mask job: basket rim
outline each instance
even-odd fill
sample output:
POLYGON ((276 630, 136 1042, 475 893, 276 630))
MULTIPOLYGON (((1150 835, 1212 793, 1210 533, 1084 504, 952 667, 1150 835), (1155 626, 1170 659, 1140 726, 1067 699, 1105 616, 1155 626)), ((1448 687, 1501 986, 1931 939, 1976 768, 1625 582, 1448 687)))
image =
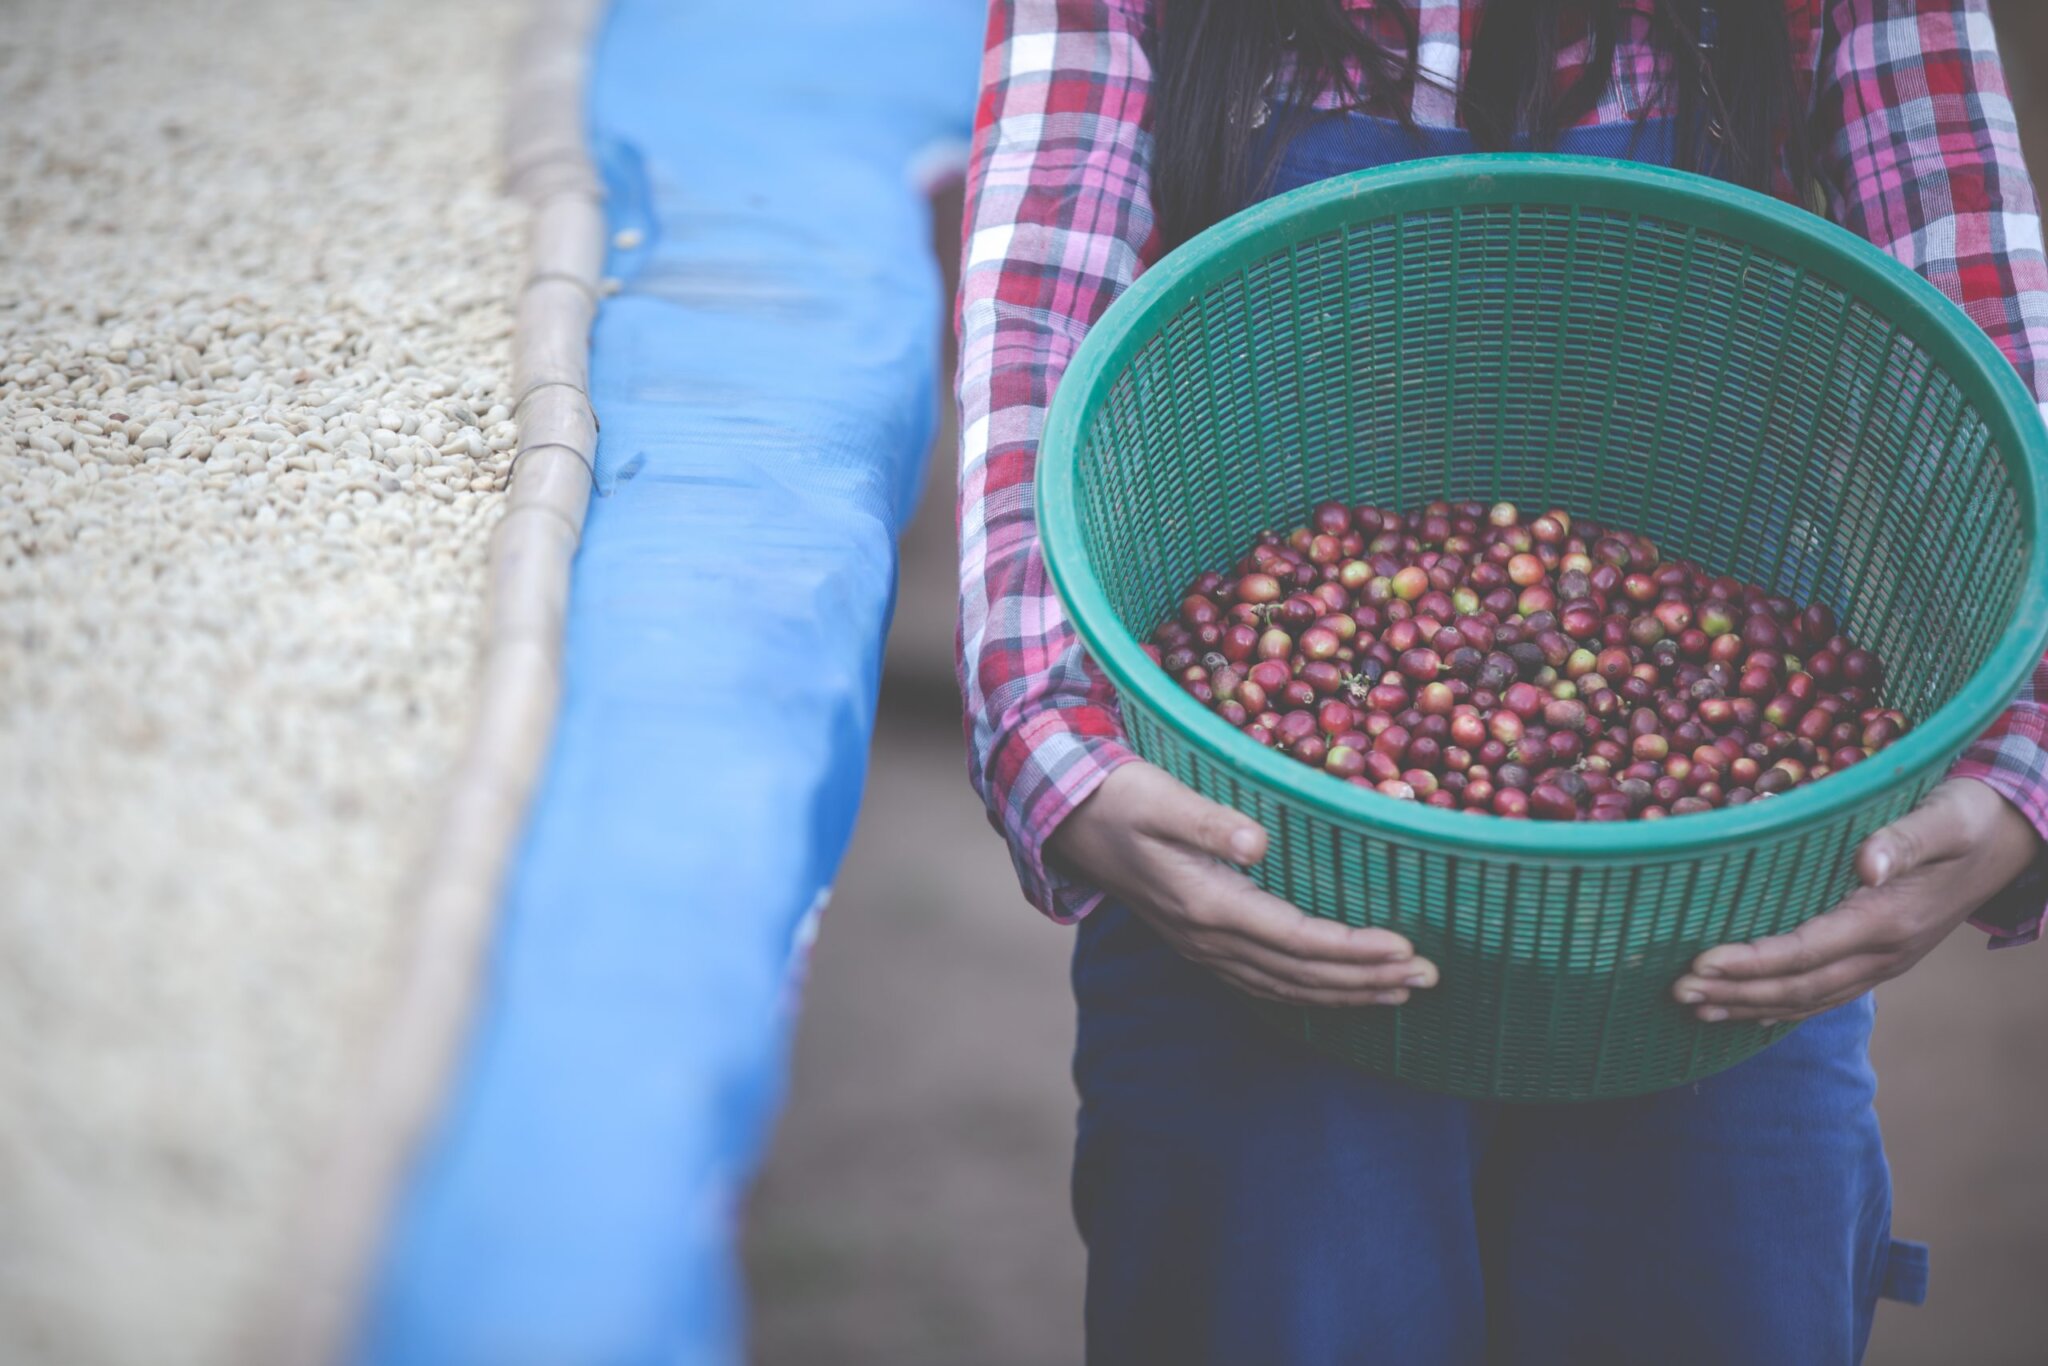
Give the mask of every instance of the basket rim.
POLYGON ((1873 245, 1817 215, 1762 194, 1687 172, 1591 157, 1518 152, 1441 157, 1339 175, 1266 200, 1205 230, 1144 272, 1092 325, 1056 387, 1040 442, 1034 503, 1047 570, 1087 651, 1123 696, 1135 696, 1213 764, 1354 828, 1444 850, 1580 863, 1697 855, 1731 841, 1751 841, 1854 812, 1913 776, 1951 760, 2002 712, 2048 648, 2048 578, 2041 573, 2048 532, 2048 427, 2016 371, 1987 335, 1932 284, 1873 245), (1392 799, 1340 782, 1246 739, 1178 688, 1119 623, 1083 546, 1075 486, 1083 420, 1134 356, 1185 302, 1284 245, 1331 229, 1416 210, 1548 201, 1663 217, 1767 248, 1832 284, 1912 336, 1977 408, 2007 466, 2032 535, 2021 593, 2008 625, 1977 672, 1950 701, 1875 758, 1770 800, 1655 822, 1546 822, 1487 818, 1392 799))

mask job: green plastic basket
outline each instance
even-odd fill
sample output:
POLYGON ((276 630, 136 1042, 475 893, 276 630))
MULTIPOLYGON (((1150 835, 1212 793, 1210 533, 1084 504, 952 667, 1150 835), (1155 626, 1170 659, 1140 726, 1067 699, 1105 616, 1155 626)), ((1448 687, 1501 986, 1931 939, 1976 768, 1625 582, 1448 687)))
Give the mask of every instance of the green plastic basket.
POLYGON ((1848 893, 1857 841, 1910 808, 2010 700, 2048 642, 2048 599, 2041 574, 2048 436, 2019 378, 1987 338, 1933 288, 1879 251, 1807 212, 1687 174, 1580 158, 1506 155, 1451 158, 1337 178, 1269 200, 1208 231, 1149 270, 1093 327, 1058 388, 1039 457, 1038 508, 1047 565, 1085 645, 1116 687, 1133 747, 1198 790, 1259 820, 1273 838, 1256 880, 1312 914, 1399 930, 1442 967, 1442 984, 1399 1009, 1277 1011, 1305 1041, 1376 1073, 1463 1096, 1542 1101, 1618 1096, 1673 1086, 1735 1064, 1784 1031, 1753 1025, 1698 1026, 1667 994, 1688 961, 1707 946, 1785 931, 1848 893), (1138 647, 1195 572, 1227 566, 1264 527, 1295 525, 1324 497, 1410 508, 1437 497, 1553 505, 1651 535, 1669 552, 1836 610, 1848 632, 1888 661, 1886 696, 1917 728, 1872 760, 1770 801, 1648 824, 1543 824, 1443 811, 1349 787, 1246 740, 1183 693, 1138 647))

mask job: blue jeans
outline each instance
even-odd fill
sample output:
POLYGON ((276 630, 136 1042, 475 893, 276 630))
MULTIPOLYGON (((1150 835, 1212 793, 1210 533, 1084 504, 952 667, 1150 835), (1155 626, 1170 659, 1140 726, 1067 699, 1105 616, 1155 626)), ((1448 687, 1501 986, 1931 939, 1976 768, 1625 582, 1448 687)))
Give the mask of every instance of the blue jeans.
POLYGON ((1236 994, 1176 954, 1125 908, 1105 905, 1080 925, 1072 977, 1080 1015, 1075 1070, 1081 1105, 1072 1196, 1089 1257, 1086 1326, 1090 1363, 1241 1366, 1461 1366, 1472 1362, 1531 1366, 1846 1366, 1861 1359, 1878 1296, 1918 1301, 1925 1287, 1925 1248, 1890 1239, 1890 1180, 1873 1105, 1875 1082, 1866 1051, 1874 1010, 1868 996, 1815 1019, 1753 1059, 1694 1085, 1646 1097, 1571 1106, 1511 1106, 1444 1098, 1363 1074, 1265 1033, 1236 994))

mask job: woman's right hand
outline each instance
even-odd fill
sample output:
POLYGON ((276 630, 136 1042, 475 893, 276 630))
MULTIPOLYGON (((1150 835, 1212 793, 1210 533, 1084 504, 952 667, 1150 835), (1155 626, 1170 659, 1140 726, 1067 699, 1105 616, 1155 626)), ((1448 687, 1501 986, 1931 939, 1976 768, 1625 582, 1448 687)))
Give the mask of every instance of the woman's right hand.
POLYGON ((1267 853, 1267 832, 1242 814, 1205 799, 1156 766, 1138 761, 1118 768, 1057 828, 1047 845, 1052 859, 1124 902, 1182 955, 1251 995, 1279 1001, 1320 1006, 1398 1005, 1438 980, 1435 965, 1415 955, 1408 940, 1388 930, 1352 927, 1311 915, 1263 891, 1234 867, 1254 865, 1267 853))

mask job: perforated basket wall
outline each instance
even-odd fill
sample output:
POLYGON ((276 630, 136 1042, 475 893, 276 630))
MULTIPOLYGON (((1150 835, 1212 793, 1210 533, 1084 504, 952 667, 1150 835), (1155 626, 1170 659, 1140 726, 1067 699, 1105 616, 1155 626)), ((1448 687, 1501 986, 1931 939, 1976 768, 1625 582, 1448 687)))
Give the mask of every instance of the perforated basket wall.
POLYGON ((1149 271, 1095 326, 1061 384, 1041 452, 1037 492, 1047 563, 1090 652, 1117 686, 1132 744, 1188 784, 1257 818, 1274 838, 1258 882, 1316 915, 1398 929, 1443 968, 1442 985, 1398 1009, 1284 1012, 1283 1027, 1359 1066, 1438 1091, 1530 1101, 1614 1096, 1672 1086, 1737 1063, 1774 1037, 1761 1026, 1698 1026, 1667 995, 1686 962, 1708 945, 1786 930, 1847 893, 1856 842, 1909 808, 2009 700, 2048 639, 2039 563, 2047 437, 2018 376, 1968 319, 1905 269, 1812 215, 1693 176, 1570 157, 1468 157, 1348 176, 1271 200, 1205 234, 1149 271), (1435 810, 1349 787, 1245 740, 1186 696, 1136 648, 1197 571, 1229 565, 1263 527, 1295 525, 1324 497, 1409 508, 1439 496, 1553 505, 1652 534, 1667 551, 1837 610, 1847 630, 1889 661, 1886 695, 1918 729, 1876 758, 1785 797, 1659 823, 1551 825, 1435 810))

